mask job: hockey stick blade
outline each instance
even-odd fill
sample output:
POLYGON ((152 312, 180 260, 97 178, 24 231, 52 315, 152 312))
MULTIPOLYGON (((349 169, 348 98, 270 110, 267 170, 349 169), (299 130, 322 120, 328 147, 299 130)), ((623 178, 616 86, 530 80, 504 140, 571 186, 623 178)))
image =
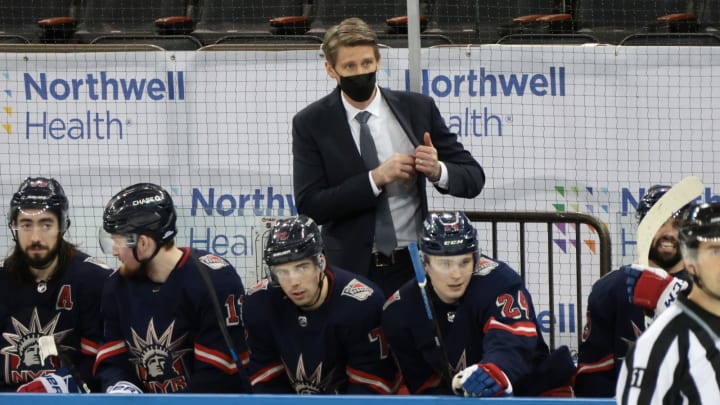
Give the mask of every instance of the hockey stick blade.
POLYGON ((694 176, 689 176, 672 186, 669 191, 662 196, 651 208, 638 226, 637 235, 638 257, 639 264, 647 266, 649 259, 649 254, 653 240, 655 235, 665 222, 677 211, 692 201, 703 193, 705 186, 699 178, 694 176))

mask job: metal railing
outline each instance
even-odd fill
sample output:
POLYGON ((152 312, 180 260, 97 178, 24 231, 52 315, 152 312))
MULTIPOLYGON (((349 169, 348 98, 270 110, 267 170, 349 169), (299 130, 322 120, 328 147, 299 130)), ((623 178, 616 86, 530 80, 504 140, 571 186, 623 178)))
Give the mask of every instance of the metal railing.
MULTIPOLYGON (((552 226, 556 224, 575 224, 575 236, 577 241, 581 241, 581 224, 588 225, 596 231, 599 242, 599 262, 598 275, 603 276, 611 270, 611 244, 610 235, 606 225, 596 218, 587 214, 567 212, 465 212, 469 219, 474 222, 491 224, 492 246, 492 257, 497 259, 498 249, 498 223, 518 223, 520 263, 519 271, 522 278, 525 279, 526 271, 526 224, 547 224, 547 255, 549 308, 555 308, 555 292, 553 268, 553 254, 554 250, 552 226)), ((577 301, 576 314, 578 321, 582 320, 583 303, 584 299, 581 280, 582 273, 591 270, 582 268, 582 261, 581 248, 575 250, 576 295, 577 301)), ((555 348, 555 316, 551 320, 549 347, 555 348)), ((578 334, 578 347, 580 346, 582 334, 581 329, 578 334)))

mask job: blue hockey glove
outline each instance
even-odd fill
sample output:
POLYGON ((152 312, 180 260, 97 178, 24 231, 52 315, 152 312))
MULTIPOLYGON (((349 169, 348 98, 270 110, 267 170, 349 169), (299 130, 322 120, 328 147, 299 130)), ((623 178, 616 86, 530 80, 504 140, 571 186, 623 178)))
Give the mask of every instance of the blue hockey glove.
POLYGON ((656 317, 672 304, 677 298, 678 293, 688 288, 688 283, 683 280, 674 277, 662 269, 643 266, 636 264, 623 268, 627 277, 626 282, 629 302, 639 307, 654 311, 656 317))
POLYGON ((468 397, 491 397, 508 396, 512 395, 512 386, 506 375, 494 363, 478 363, 467 368, 455 375, 452 382, 453 392, 457 395, 462 395, 468 397))

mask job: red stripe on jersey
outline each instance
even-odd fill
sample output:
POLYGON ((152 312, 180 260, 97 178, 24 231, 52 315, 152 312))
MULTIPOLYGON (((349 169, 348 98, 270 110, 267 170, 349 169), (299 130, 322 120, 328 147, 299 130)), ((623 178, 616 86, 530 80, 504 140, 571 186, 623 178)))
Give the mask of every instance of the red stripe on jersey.
POLYGON ((186 248, 179 248, 183 251, 183 255, 180 260, 176 265, 175 268, 181 268, 186 262, 190 256, 190 249, 192 249, 188 247, 186 248))
POLYGON ((93 368, 93 374, 95 374, 99 364, 109 358, 125 353, 127 350, 125 344, 123 340, 115 340, 107 343, 103 345, 98 349, 96 359, 93 368))
POLYGON ((221 370, 227 374, 233 374, 238 373, 237 366, 230 356, 222 352, 208 348, 195 342, 194 349, 194 353, 197 360, 211 365, 221 370))
POLYGON ((258 371, 258 372, 251 376, 251 385, 255 386, 256 385, 262 383, 267 382, 283 374, 285 368, 282 363, 274 363, 270 365, 258 371))
POLYGON ((391 394, 395 392, 399 386, 400 380, 399 375, 396 376, 396 380, 392 382, 387 381, 381 378, 376 376, 350 367, 346 367, 346 373, 348 376, 350 382, 355 383, 362 384, 367 386, 381 394, 391 394))
POLYGON ((579 363, 577 367, 576 377, 578 375, 585 374, 601 372, 612 370, 615 368, 615 360, 613 354, 610 354, 595 362, 587 363, 579 363))
POLYGON ((91 340, 81 337, 80 341, 81 351, 83 354, 88 355, 94 357, 98 356, 97 355, 99 345, 95 342, 91 340))
POLYGON ((518 336, 533 337, 537 336, 536 325, 532 322, 524 321, 520 322, 516 322, 511 325, 504 324, 498 321, 493 317, 490 317, 484 326, 483 331, 485 333, 492 329, 505 331, 518 336))

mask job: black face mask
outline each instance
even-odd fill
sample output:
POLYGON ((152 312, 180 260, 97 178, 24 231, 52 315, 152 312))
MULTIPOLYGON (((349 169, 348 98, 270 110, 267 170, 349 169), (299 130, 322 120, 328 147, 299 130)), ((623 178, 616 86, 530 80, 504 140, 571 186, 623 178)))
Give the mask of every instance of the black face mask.
POLYGON ((358 102, 365 102, 371 97, 375 88, 376 80, 376 72, 371 72, 369 73, 351 76, 340 76, 340 83, 339 85, 343 92, 352 100, 358 102))

